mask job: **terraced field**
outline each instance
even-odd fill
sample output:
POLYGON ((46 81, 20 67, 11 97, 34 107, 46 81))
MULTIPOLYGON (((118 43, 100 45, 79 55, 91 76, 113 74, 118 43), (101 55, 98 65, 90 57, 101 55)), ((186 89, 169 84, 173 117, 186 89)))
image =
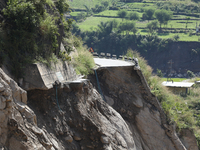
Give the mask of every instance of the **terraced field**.
MULTIPOLYGON (((109 8, 113 7, 113 6, 115 2, 115 8, 120 9, 126 10, 127 12, 128 13, 133 12, 137 12, 139 16, 140 19, 133 22, 136 22, 136 26, 138 29, 137 35, 138 34, 144 35, 149 34, 147 29, 146 27, 148 23, 156 19, 154 15, 154 19, 149 21, 142 19, 143 14, 145 9, 151 8, 156 9, 161 8, 160 4, 161 5, 163 1, 150 1, 130 3, 120 2, 117 0, 108 1, 109 7, 105 10, 98 13, 94 13, 90 16, 86 16, 82 21, 77 23, 81 30, 83 31, 92 30, 96 30, 97 27, 100 22, 105 22, 110 21, 115 19, 118 23, 122 22, 122 19, 118 17, 118 14, 117 14, 119 10, 110 10, 109 8)), ((171 20, 165 25, 160 26, 162 27, 163 33, 157 33, 159 37, 164 38, 172 38, 176 35, 179 35, 179 41, 199 41, 200 37, 197 35, 195 35, 196 31, 196 25, 197 27, 200 23, 200 19, 199 17, 200 13, 196 12, 191 12, 189 13, 185 12, 177 13, 177 11, 171 11, 173 12, 173 16, 171 20)), ((74 1, 70 3, 71 8, 72 6, 73 12, 71 12, 71 16, 75 17, 75 18, 79 15, 87 14, 87 8, 91 10, 98 6, 100 6, 102 1, 98 0, 72 0, 74 1), (86 11, 82 11, 78 10, 81 9, 86 11)), ((195 5, 195 3, 194 3, 189 0, 185 1, 169 1, 175 4, 176 5, 177 3, 191 5, 191 4, 195 5)))

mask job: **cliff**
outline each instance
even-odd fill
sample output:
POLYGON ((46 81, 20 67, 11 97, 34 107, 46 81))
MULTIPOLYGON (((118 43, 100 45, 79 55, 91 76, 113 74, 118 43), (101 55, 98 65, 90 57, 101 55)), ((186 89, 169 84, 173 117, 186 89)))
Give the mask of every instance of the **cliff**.
POLYGON ((162 51, 151 51, 147 54, 144 55, 145 59, 147 60, 149 65, 154 68, 154 70, 155 72, 157 68, 161 70, 166 73, 169 71, 170 64, 168 63, 171 59, 173 63, 172 66, 173 73, 179 73, 183 74, 188 72, 186 71, 189 70, 195 72, 195 73, 200 72, 199 66, 200 64, 200 53, 199 49, 200 45, 200 42, 185 42, 181 41, 179 42, 173 42, 168 48, 168 50, 162 51))
POLYGON ((113 68, 106 68, 97 70, 100 83, 106 102, 102 99, 100 94, 96 91, 96 80, 95 75, 90 75, 89 79, 81 80, 75 82, 65 83, 54 88, 43 90, 35 89, 27 92, 22 89, 0 69, 0 99, 1 97, 0 120, 0 147, 5 149, 14 150, 30 150, 32 149, 45 150, 43 149, 52 150, 56 149, 61 150, 74 150, 72 149, 83 150, 101 149, 110 150, 166 150, 198 150, 196 140, 191 138, 193 134, 187 130, 183 131, 181 141, 175 131, 174 125, 169 125, 167 121, 164 113, 156 97, 152 95, 141 72, 138 68, 128 67, 117 67, 113 68))

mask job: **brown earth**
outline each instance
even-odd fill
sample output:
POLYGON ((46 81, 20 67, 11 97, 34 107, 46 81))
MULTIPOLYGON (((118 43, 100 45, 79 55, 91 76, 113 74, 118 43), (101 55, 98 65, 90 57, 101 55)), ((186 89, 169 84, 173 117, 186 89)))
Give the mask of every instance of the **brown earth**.
POLYGON ((59 87, 57 93, 58 98, 56 98, 56 93, 55 89, 45 90, 32 90, 28 91, 28 101, 26 98, 26 92, 17 86, 15 82, 0 70, 0 96, 1 100, 0 115, 1 119, 0 126, 0 148, 12 150, 30 150, 34 149, 43 150, 90 150, 94 149, 99 150, 184 150, 198 150, 196 141, 192 132, 186 129, 179 135, 181 139, 176 134, 174 125, 167 122, 166 117, 156 97, 151 93, 141 72, 138 68, 127 67, 120 68, 108 68, 97 71, 100 83, 106 103, 101 97, 97 90, 95 75, 91 75, 87 81, 71 84, 65 84, 59 87))

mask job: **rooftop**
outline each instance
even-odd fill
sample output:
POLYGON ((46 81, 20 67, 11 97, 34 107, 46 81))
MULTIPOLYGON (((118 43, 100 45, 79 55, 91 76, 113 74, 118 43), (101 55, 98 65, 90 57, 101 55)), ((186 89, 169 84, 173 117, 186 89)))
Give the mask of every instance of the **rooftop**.
POLYGON ((193 86, 195 84, 191 82, 173 82, 169 81, 171 82, 164 81, 163 83, 162 81, 162 85, 166 86, 167 87, 179 87, 182 88, 180 87, 188 88, 193 86))

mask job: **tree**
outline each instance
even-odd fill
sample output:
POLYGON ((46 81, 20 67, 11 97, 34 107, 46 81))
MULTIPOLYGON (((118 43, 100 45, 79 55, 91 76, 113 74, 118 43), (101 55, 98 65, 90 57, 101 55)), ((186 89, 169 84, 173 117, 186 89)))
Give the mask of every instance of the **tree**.
POLYGON ((121 32, 127 31, 125 32, 129 34, 130 30, 131 31, 135 34, 136 34, 137 30, 135 23, 136 22, 130 21, 126 21, 121 23, 120 22, 119 29, 121 32))
POLYGON ((158 22, 159 21, 155 20, 153 21, 149 23, 148 23, 146 27, 148 28, 150 34, 152 35, 154 32, 155 34, 155 32, 158 27, 158 22))
POLYGON ((88 6, 84 5, 85 9, 86 7, 87 17, 88 17, 92 15, 93 14, 92 9, 91 10, 88 6))
POLYGON ((107 1, 102 1, 101 3, 104 7, 105 9, 109 6, 109 2, 107 1))
POLYGON ((88 15, 85 13, 78 13, 76 18, 78 22, 82 22, 86 17, 88 15))
POLYGON ((167 24, 168 22, 172 17, 172 13, 169 11, 162 9, 160 10, 155 11, 155 15, 160 24, 160 29, 161 27, 162 24, 167 24))
POLYGON ((111 31, 115 30, 113 29, 117 27, 118 23, 116 20, 112 20, 114 21, 102 22, 98 25, 98 29, 97 29, 99 37, 100 38, 106 37, 107 36, 111 33, 113 32, 111 31))
POLYGON ((143 19, 147 20, 145 19, 149 20, 148 21, 152 19, 153 19, 153 14, 154 16, 155 9, 151 8, 147 9, 145 9, 143 15, 143 19))
POLYGON ((132 20, 139 20, 139 18, 140 18, 138 13, 136 12, 130 12, 128 16, 129 19, 132 20))
POLYGON ((188 77, 190 78, 194 78, 195 76, 195 75, 192 71, 188 70, 187 73, 188 77))
POLYGON ((159 69, 157 69, 157 76, 161 78, 163 77, 163 74, 161 70, 159 69))
POLYGON ((127 15, 127 11, 123 10, 119 10, 117 13, 118 17, 123 19, 122 20, 123 22, 123 20, 126 16, 127 15))

